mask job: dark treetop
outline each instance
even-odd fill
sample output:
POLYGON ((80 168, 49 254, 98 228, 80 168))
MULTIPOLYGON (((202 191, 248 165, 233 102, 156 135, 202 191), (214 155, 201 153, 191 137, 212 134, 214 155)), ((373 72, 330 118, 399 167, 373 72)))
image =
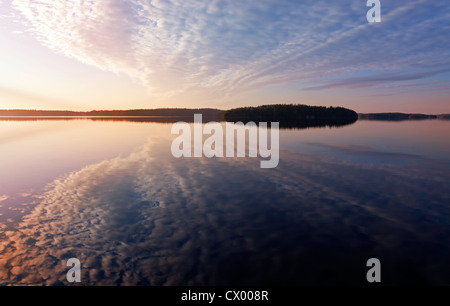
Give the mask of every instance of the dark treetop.
POLYGON ((292 127, 292 128, 332 126, 341 126, 353 123, 358 119, 358 114, 352 110, 340 107, 330 107, 299 105, 284 105, 278 104, 276 105, 267 105, 256 107, 246 107, 229 110, 224 112, 224 119, 228 121, 259 122, 279 122, 281 127, 292 127))

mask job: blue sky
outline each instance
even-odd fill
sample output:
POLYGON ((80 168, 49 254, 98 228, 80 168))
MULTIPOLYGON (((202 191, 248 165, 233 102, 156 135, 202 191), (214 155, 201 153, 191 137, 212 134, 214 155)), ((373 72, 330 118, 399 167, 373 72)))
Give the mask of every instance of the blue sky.
POLYGON ((393 1, 381 0, 382 22, 368 24, 366 17, 368 9, 364 0, 312 1, 260 0, 256 1, 208 0, 195 1, 91 0, 0 0, 0 59, 3 68, 0 74, 0 108, 102 109, 170 107, 210 107, 227 108, 244 105, 257 105, 271 103, 300 103, 318 105, 341 105, 360 111, 450 112, 450 4, 446 1, 400 0, 393 1))

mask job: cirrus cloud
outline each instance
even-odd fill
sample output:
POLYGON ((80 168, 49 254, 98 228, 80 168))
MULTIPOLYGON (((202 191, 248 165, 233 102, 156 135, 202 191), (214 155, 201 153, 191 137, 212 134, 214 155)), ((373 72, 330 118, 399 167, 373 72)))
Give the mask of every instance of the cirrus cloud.
POLYGON ((13 0, 12 7, 21 12, 24 22, 39 40, 53 50, 104 70, 127 74, 142 82, 152 93, 165 96, 199 90, 226 96, 256 88, 299 82, 305 82, 325 76, 336 76, 363 71, 391 70, 415 68, 428 69, 450 65, 450 43, 448 36, 450 10, 446 3, 438 1, 433 2, 404 0, 393 3, 383 3, 383 21, 379 24, 368 24, 365 16, 367 9, 364 1, 348 0, 337 3, 326 1, 275 1, 265 0, 244 2, 212 0, 207 1, 81 0, 43 0, 39 1, 23 0, 13 0))

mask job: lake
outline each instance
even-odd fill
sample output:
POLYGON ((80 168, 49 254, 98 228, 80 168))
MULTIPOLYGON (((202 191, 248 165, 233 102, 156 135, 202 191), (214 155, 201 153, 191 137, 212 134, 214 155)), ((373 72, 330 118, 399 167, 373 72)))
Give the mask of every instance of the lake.
POLYGON ((176 136, 171 134, 172 123, 118 120, 60 119, 54 120, 0 120, 0 285, 69 285, 66 279, 68 258, 78 258, 81 263, 81 285, 337 285, 366 284, 367 259, 378 258, 381 263, 382 284, 409 285, 450 285, 450 121, 434 120, 391 122, 377 121, 360 121, 340 128, 280 129, 280 163, 275 169, 261 169, 259 158, 173 158, 170 145, 176 136))

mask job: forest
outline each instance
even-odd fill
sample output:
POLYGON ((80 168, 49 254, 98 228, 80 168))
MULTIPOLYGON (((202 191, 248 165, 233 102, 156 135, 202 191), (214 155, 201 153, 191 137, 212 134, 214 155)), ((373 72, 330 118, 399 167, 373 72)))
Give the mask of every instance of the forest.
POLYGON ((312 106, 297 104, 276 104, 272 105, 267 105, 256 107, 247 107, 232 109, 224 112, 223 117, 226 121, 259 122, 280 122, 280 127, 289 128, 322 127, 331 127, 348 125, 357 121, 358 115, 355 111, 341 107, 334 107, 312 106))

